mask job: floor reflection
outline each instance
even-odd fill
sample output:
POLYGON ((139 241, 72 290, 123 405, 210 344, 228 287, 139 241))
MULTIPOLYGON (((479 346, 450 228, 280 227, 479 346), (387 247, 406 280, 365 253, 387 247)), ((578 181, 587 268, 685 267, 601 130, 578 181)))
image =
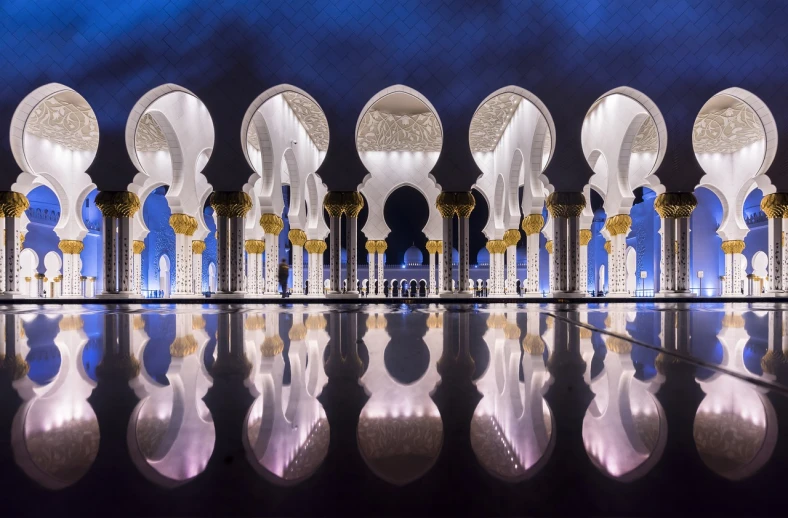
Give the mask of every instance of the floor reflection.
MULTIPOLYGON (((745 481, 753 499, 783 477, 788 445, 779 438, 779 417, 787 412, 788 312, 784 306, 644 304, 581 306, 562 305, 280 306, 198 306, 66 307, 57 312, 32 307, 0 314, 0 444, 6 436, 8 465, 2 471, 11 493, 35 486, 81 496, 122 474, 130 489, 155 499, 149 488, 190 487, 196 496, 215 490, 227 497, 250 488, 290 488, 289 505, 311 505, 308 490, 325 495, 345 483, 364 486, 374 506, 378 490, 391 497, 405 485, 414 494, 468 484, 488 486, 493 495, 571 483, 607 488, 626 482, 630 494, 647 494, 659 480, 670 479, 693 488, 724 489, 729 481, 745 481)), ((325 513, 346 509, 340 501, 325 513)), ((678 511, 667 502, 659 510, 678 511)))

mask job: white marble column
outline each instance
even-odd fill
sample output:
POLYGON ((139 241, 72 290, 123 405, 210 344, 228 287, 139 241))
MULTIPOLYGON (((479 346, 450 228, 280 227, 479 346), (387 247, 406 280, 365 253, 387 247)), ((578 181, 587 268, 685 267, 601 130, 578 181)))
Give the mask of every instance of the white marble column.
POLYGON ((588 290, 588 245, 593 237, 590 229, 580 229, 580 261, 579 286, 582 291, 587 292, 588 290))
MULTIPOLYGON (((217 274, 218 278, 217 295, 225 297, 243 297, 245 293, 244 277, 245 269, 244 263, 245 241, 245 218, 252 206, 251 196, 242 191, 218 191, 211 194, 210 203, 215 212, 217 224, 217 274)), ((191 260, 193 254, 190 236, 188 253, 191 260)), ((193 273, 189 271, 189 284, 192 285, 193 273)))
POLYGON ((247 288, 246 291, 248 295, 263 295, 265 287, 263 283, 263 253, 265 249, 265 242, 262 240, 245 240, 245 250, 247 254, 246 269, 247 288))
POLYGON ((609 280, 609 295, 620 297, 628 295, 626 284, 626 237, 631 227, 631 219, 629 215, 620 214, 609 217, 606 222, 605 227, 611 237, 610 241, 609 266, 608 270, 609 280))
POLYGON ((365 248, 367 252, 368 260, 368 295, 372 295, 376 294, 375 285, 376 269, 375 262, 375 258, 377 245, 377 241, 373 240, 368 240, 365 245, 365 248))
POLYGON ((384 291, 385 271, 385 253, 387 249, 387 242, 384 240, 378 240, 376 249, 377 253, 378 283, 378 295, 385 295, 384 291))
POLYGON ((660 215, 662 226, 662 238, 660 282, 660 290, 658 296, 690 296, 690 240, 690 217, 698 203, 693 193, 664 193, 657 196, 654 206, 656 212, 660 215))
POLYGON ((506 279, 504 292, 507 294, 516 294, 517 290, 517 244, 520 239, 520 231, 517 229, 510 229, 505 232, 503 240, 506 244, 506 279))
POLYGON ((265 295, 274 296, 279 294, 278 278, 279 258, 279 234, 284 227, 284 223, 281 217, 275 214, 263 214, 260 219, 260 223, 265 232, 265 295))
POLYGON ((492 295, 496 294, 496 286, 495 286, 497 275, 496 269, 497 263, 494 251, 495 247, 494 240, 488 240, 485 247, 488 252, 489 263, 488 266, 488 275, 487 286, 488 294, 492 295))
POLYGON ((5 289, 4 294, 8 297, 21 297, 21 281, 20 276, 21 267, 19 258, 20 256, 23 230, 20 217, 29 206, 26 196, 20 193, 10 191, 0 192, 0 211, 4 217, 5 228, 4 249, 4 267, 5 289))
POLYGON ((441 269, 442 269, 441 284, 441 293, 448 292, 452 292, 452 279, 453 267, 452 263, 453 239, 453 212, 447 216, 443 216, 443 233, 441 269))
POLYGON ((676 266, 676 291, 683 293, 690 293, 690 217, 681 217, 676 219, 676 241, 677 245, 676 266))
POLYGON ((574 293, 583 293, 586 291, 580 289, 579 279, 580 263, 580 230, 579 213, 576 215, 571 215, 567 219, 567 250, 567 291, 574 293))
POLYGON ((743 240, 729 240, 722 243, 721 247, 725 257, 725 278, 723 294, 730 296, 738 296, 742 295, 742 282, 744 278, 741 268, 741 254, 745 248, 745 244, 743 240))
POLYGON ((429 255, 429 296, 434 296, 438 295, 436 283, 436 257, 438 253, 441 253, 442 249, 442 241, 436 240, 429 240, 427 243, 427 248, 429 255))
POLYGON ((521 225, 526 234, 527 273, 526 282, 526 286, 524 290, 526 294, 539 294, 539 270, 540 240, 540 232, 544 225, 544 219, 541 214, 533 214, 526 217, 521 225))
POLYGON ((549 278, 548 290, 551 294, 554 290, 554 280, 553 271, 554 267, 553 258, 553 240, 548 240, 545 244, 545 248, 548 253, 548 280, 549 278))
POLYGON ((785 235, 788 229, 783 218, 788 217, 788 193, 773 193, 763 197, 760 205, 762 210, 768 218, 768 274, 770 286, 768 293, 778 295, 784 293, 788 287, 788 253, 786 253, 786 242, 785 235))
POLYGON ((192 237, 197 228, 197 220, 192 216, 185 214, 172 214, 169 222, 175 233, 175 288, 173 294, 174 297, 187 297, 193 295, 193 266, 192 237))
POLYGON ((118 291, 118 266, 117 243, 118 236, 117 225, 117 218, 113 216, 103 216, 103 229, 102 233, 104 266, 103 272, 104 284, 104 293, 111 294, 116 294, 118 291))
POLYGON ((83 242, 78 240, 61 240, 58 245, 63 255, 63 272, 61 284, 62 290, 62 296, 66 298, 78 297, 82 296, 81 283, 81 261, 80 254, 84 248, 83 242))
POLYGON ((336 294, 341 293, 341 241, 340 237, 341 227, 341 211, 338 213, 333 213, 329 210, 329 239, 330 243, 329 248, 329 254, 330 266, 329 270, 330 278, 329 276, 330 284, 329 293, 336 294))
POLYGON ((346 218, 346 234, 347 254, 346 258, 347 264, 347 293, 356 295, 359 293, 358 288, 357 259, 358 252, 357 249, 358 232, 357 231, 358 213, 348 212, 346 218))
POLYGON ((132 219, 140 207, 140 201, 136 194, 123 191, 104 191, 97 195, 95 201, 96 206, 101 210, 104 222, 103 242, 104 256, 104 295, 112 297, 134 297, 133 252, 132 219))
POLYGON ((567 220, 563 217, 553 216, 553 240, 552 238, 553 252, 551 257, 552 269, 552 292, 567 292, 567 259, 566 248, 567 220))
POLYGON ((136 240, 133 243, 133 260, 134 266, 133 270, 134 284, 134 293, 141 296, 142 292, 142 282, 141 278, 142 266, 142 255, 141 255, 145 248, 144 241, 136 240))
POLYGON ((134 264, 133 243, 132 230, 133 226, 132 217, 121 215, 118 219, 118 261, 119 265, 118 272, 118 285, 119 293, 131 295, 135 294, 134 283, 134 264))
POLYGON ((206 247, 205 241, 201 240, 192 240, 193 290, 195 294, 200 295, 203 293, 203 286, 202 282, 203 268, 202 257, 206 247))
POLYGON ((661 220, 662 231, 661 250, 660 292, 669 293, 675 291, 676 287, 676 222, 675 218, 666 217, 661 220))
POLYGON ((458 212, 459 248, 460 259, 459 270, 459 291, 464 294, 473 295, 473 290, 469 283, 469 266, 470 262, 469 241, 469 219, 470 213, 473 207, 466 212, 458 212))
POLYGON ((309 262, 308 266, 309 274, 308 295, 311 297, 319 297, 324 294, 323 287, 323 254, 326 249, 326 245, 324 241, 320 240, 308 240, 305 244, 309 262))
POLYGON ((292 293, 295 295, 304 295, 303 254, 303 248, 306 242, 306 233, 300 229, 291 229, 287 235, 291 243, 292 257, 292 266, 293 276, 292 287, 293 285, 292 293))

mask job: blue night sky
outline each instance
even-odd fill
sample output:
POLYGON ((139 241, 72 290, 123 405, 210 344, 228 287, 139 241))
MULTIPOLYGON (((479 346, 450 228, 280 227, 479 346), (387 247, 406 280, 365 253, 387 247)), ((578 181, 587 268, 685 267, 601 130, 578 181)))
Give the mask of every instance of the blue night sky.
MULTIPOLYGON (((556 122, 556 154, 546 173, 559 190, 579 190, 591 173, 583 158, 580 143, 581 120, 595 99, 610 89, 624 84, 642 91, 658 105, 668 124, 668 154, 658 174, 671 190, 692 189, 702 173, 692 155, 691 128, 695 116, 708 97, 729 86, 739 86, 755 93, 770 107, 780 128, 788 110, 786 95, 786 32, 788 3, 743 0, 646 2, 613 1, 439 2, 303 2, 123 1, 5 1, 0 8, 0 119, 8 126, 17 104, 34 88, 56 80, 74 88, 86 98, 97 114, 101 132, 99 153, 89 172, 100 189, 123 189, 135 173, 126 153, 123 132, 130 109, 145 92, 167 81, 181 84, 201 98, 212 114, 218 142, 205 173, 217 189, 239 189, 251 171, 242 156, 239 134, 242 117, 250 102, 265 89, 286 82, 307 90, 325 110, 332 135, 327 157, 319 172, 331 189, 354 189, 365 173, 355 150, 353 130, 364 104, 378 91, 398 82, 420 90, 434 105, 445 129, 444 151, 433 173, 445 190, 468 189, 479 173, 470 154, 467 135, 473 111, 490 92, 513 83, 535 93, 546 105, 556 122)), ((7 189, 17 171, 5 134, 0 155, 7 172, 7 189)), ((781 148, 771 170, 782 169, 787 158, 781 148)))

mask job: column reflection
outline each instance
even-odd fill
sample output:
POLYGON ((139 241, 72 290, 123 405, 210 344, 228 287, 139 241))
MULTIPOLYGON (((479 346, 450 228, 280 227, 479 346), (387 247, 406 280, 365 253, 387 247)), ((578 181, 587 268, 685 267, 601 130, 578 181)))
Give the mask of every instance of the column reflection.
POLYGON ((363 339, 369 354, 369 365, 360 380, 370 397, 361 412, 357 432, 358 445, 362 457, 372 471, 383 480, 396 485, 402 485, 415 481, 427 473, 437 461, 443 442, 443 425, 439 411, 430 395, 440 377, 437 370, 437 363, 443 347, 443 334, 441 313, 431 312, 427 318, 426 333, 420 338, 420 332, 411 328, 407 330, 407 339, 421 341, 426 345, 428 357, 426 368, 412 383, 406 384, 395 379, 387 365, 386 352, 391 347, 392 357, 396 357, 398 347, 404 347, 403 341, 390 343, 391 337, 387 330, 387 319, 385 314, 370 314, 366 321, 367 331, 363 339))
POLYGON ((330 430, 323 408, 317 398, 327 380, 324 373, 322 356, 328 339, 322 340, 316 335, 324 335, 325 319, 317 315, 310 315, 305 325, 303 313, 293 313, 293 323, 288 333, 289 347, 287 354, 290 373, 290 385, 284 383, 286 365, 283 357, 284 343, 278 333, 278 313, 267 313, 264 322, 261 315, 249 315, 247 322, 254 319, 257 323, 251 327, 265 330, 265 338, 254 347, 248 347, 253 357, 252 384, 251 390, 255 398, 245 420, 243 441, 249 463, 267 479, 277 484, 286 485, 296 484, 311 476, 322 464, 328 451, 330 430))
MULTIPOLYGON (((778 434, 777 420, 773 406, 766 396, 768 389, 753 384, 720 371, 715 371, 712 375, 698 382, 706 395, 696 411, 693 433, 697 450, 706 466, 719 475, 731 480, 738 480, 751 476, 763 467, 774 451, 778 434)), ((744 318, 727 303, 721 330, 717 337, 724 351, 720 366, 730 371, 751 375, 744 363, 744 352, 750 337, 745 328, 744 318)), ((782 341, 785 330, 782 311, 776 311, 770 317, 769 349, 773 351, 773 341, 782 341)), ((768 373, 769 362, 767 357, 766 365, 768 373)))
MULTIPOLYGON (((166 374, 167 383, 160 383, 151 374, 151 366, 144 360, 141 366, 140 374, 129 382, 140 400, 131 415, 127 436, 127 440, 132 460, 143 475, 156 484, 167 487, 172 487, 185 483, 203 472, 213 451, 215 440, 215 431, 211 414, 202 399, 213 382, 204 364, 205 348, 209 341, 204 318, 195 312, 189 311, 175 314, 175 338, 169 348, 171 359, 166 374)), ((157 328, 153 327, 149 330, 154 334, 149 342, 141 321, 135 320, 132 333, 132 347, 139 347, 138 357, 145 359, 145 350, 156 338, 157 328)))
MULTIPOLYGON (((592 362, 587 360, 586 378, 594 395, 583 420, 583 443, 591 461, 603 473, 620 481, 631 481, 643 476, 655 466, 663 454, 667 438, 667 421, 662 407, 654 395, 664 379, 659 375, 647 381, 636 378, 632 355, 634 351, 626 329, 627 320, 634 321, 634 313, 623 311, 610 311, 605 321, 606 330, 619 336, 605 336, 606 354, 601 372, 592 376, 592 362)), ((587 351, 590 340, 584 347, 587 351)))
POLYGON ((83 362, 83 353, 88 342, 81 315, 64 315, 56 325, 53 320, 58 316, 35 316, 29 320, 30 343, 18 316, 8 313, 5 317, 6 359, 13 363, 14 387, 24 402, 15 415, 12 426, 12 445, 15 461, 28 476, 47 489, 63 489, 77 482, 89 471, 98 453, 100 436, 96 415, 87 400, 95 386, 95 381, 89 377, 83 362), (59 353, 60 362, 51 379, 42 379, 39 367, 53 366, 59 353), (31 379, 35 372, 37 381, 31 379))
POLYGON ((516 322, 516 313, 493 313, 487 320, 488 330, 483 337, 489 349, 490 365, 476 384, 482 395, 471 422, 471 444, 478 461, 490 474, 505 481, 516 482, 533 476, 550 458, 555 442, 553 414, 544 397, 552 381, 544 363, 549 353, 539 332, 540 312, 527 312, 527 329, 521 345, 520 341, 521 331, 516 322), (522 367, 523 381, 519 380, 522 367))

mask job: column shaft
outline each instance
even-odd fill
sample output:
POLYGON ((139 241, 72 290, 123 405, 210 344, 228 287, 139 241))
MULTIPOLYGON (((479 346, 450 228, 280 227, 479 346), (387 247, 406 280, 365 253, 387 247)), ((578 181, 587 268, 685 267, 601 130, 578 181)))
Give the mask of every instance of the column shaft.
POLYGON ((358 294, 357 258, 357 224, 358 220, 356 216, 346 215, 346 226, 347 262, 347 293, 351 293, 358 294))
POLYGON ((566 292, 568 287, 567 280, 567 251, 566 247, 567 223, 567 219, 563 217, 553 217, 553 237, 552 241, 553 247, 553 251, 551 260, 552 264, 552 283, 553 281, 552 291, 557 292, 566 292))
POLYGON ((452 292, 452 269, 453 233, 453 216, 443 217, 443 245, 441 266, 442 270, 442 278, 441 292, 452 292))
POLYGON ((690 217, 681 217, 676 219, 676 238, 678 249, 676 259, 676 290, 682 292, 690 292, 690 244, 689 240, 690 230, 690 217))
POLYGON ((230 233, 229 238, 229 289, 230 293, 242 293, 245 291, 244 284, 244 272, 245 218, 241 217, 232 217, 228 219, 230 233))
POLYGON ((230 290, 230 246, 229 244, 230 222, 228 217, 217 216, 217 293, 228 293, 230 290))
MULTIPOLYGON (((118 259, 117 248, 117 218, 110 216, 103 216, 103 232, 104 268, 103 272, 104 280, 104 293, 118 293, 117 270, 118 259)), ((8 223, 6 229, 8 235, 8 223)))
POLYGON ((567 291, 572 292, 585 291, 579 289, 580 285, 579 280, 580 252, 580 225, 579 216, 572 216, 567 219, 566 251, 567 249, 567 291))
POLYGON ((330 257, 330 293, 341 293, 341 241, 340 237, 341 227, 341 215, 330 216, 330 247, 329 251, 330 257))
POLYGON ((375 258, 376 252, 374 248, 370 251, 368 251, 368 295, 373 295, 376 293, 375 286, 376 266, 375 263, 375 258))
POLYGON ((278 295, 278 264, 279 260, 278 241, 278 235, 270 233, 265 233, 264 239, 265 243, 265 271, 264 275, 265 281, 265 295, 278 295))
POLYGON ((532 294, 537 294, 540 292, 539 287, 539 262, 540 248, 539 244, 540 240, 540 234, 537 232, 526 236, 527 258, 527 277, 526 281, 527 287, 526 292, 532 294))
POLYGON ((377 264, 378 272, 377 276, 378 284, 378 291, 377 291, 379 295, 384 295, 385 268, 385 251, 378 251, 377 264))
POLYGON ((516 294, 517 290, 517 249, 516 245, 507 246, 506 262, 507 274, 507 286, 506 293, 511 294, 516 294))
POLYGON ((469 217, 458 217, 459 231, 460 262, 459 269, 459 281, 460 279, 459 292, 472 293, 472 289, 469 283, 469 217))
POLYGON ((436 258, 437 252, 429 252, 429 296, 436 296, 436 274, 435 270, 436 266, 436 258))
POLYGON ((292 244, 292 249, 293 288, 293 295, 303 295, 304 293, 303 256, 303 247, 300 245, 292 244))
POLYGON ((118 244, 118 259, 119 263, 118 280, 118 291, 121 293, 134 293, 133 254, 133 241, 131 233, 132 225, 132 217, 118 217, 118 230, 117 234, 118 244))
POLYGON ((660 291, 665 292, 673 292, 676 288, 676 251, 675 247, 676 233, 676 219, 667 217, 662 219, 661 269, 660 272, 660 291))
POLYGON ((782 292, 784 289, 784 281, 783 276, 788 274, 783 265, 784 261, 788 260, 788 254, 784 257, 783 250, 785 246, 784 237, 785 230, 782 217, 768 218, 768 274, 771 288, 769 292, 782 292))

